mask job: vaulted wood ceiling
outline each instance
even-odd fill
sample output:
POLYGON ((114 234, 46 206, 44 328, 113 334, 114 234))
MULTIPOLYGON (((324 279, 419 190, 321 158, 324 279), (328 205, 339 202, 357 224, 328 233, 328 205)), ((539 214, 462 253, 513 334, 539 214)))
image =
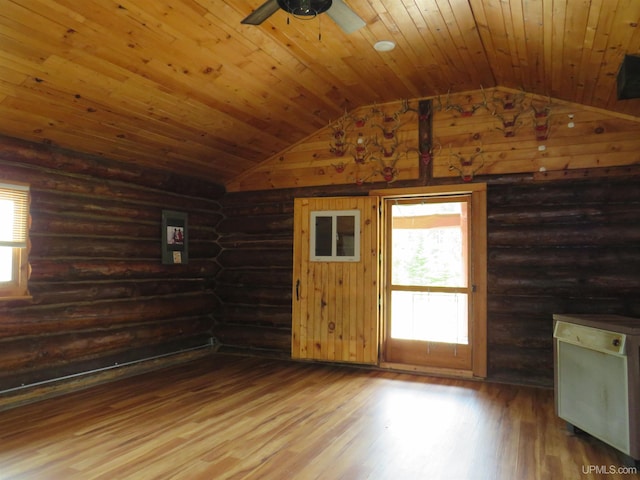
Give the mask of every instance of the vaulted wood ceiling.
POLYGON ((0 134, 51 144, 69 149, 200 176, 222 184, 330 123, 345 112, 361 106, 410 98, 422 98, 487 87, 502 86, 640 117, 640 99, 617 101, 616 75, 625 54, 640 55, 640 0, 344 0, 365 21, 367 26, 347 36, 326 14, 309 21, 295 19, 280 10, 259 26, 243 25, 240 21, 263 2, 256 0, 0 0, 0 134), (378 40, 393 40, 398 46, 391 52, 378 52, 372 47, 378 40))

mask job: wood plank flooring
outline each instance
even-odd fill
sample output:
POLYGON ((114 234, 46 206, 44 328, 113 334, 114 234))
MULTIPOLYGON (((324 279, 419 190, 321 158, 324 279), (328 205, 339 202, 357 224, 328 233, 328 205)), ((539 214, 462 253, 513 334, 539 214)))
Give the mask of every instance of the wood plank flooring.
POLYGON ((0 479, 86 480, 91 479, 227 479, 328 480, 391 479, 395 480, 502 479, 627 479, 639 477, 628 473, 598 474, 596 468, 623 467, 622 459, 615 450, 588 436, 572 436, 553 412, 553 394, 551 390, 366 370, 355 368, 223 355, 215 355, 197 361, 10 410, 0 413, 0 479))

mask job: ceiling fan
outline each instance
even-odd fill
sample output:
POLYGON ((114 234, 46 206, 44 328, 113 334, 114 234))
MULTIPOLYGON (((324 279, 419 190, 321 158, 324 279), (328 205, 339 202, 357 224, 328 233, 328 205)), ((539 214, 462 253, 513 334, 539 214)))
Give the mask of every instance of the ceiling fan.
POLYGON ((367 24, 362 19, 341 0, 268 0, 241 21, 244 24, 259 25, 281 8, 296 18, 309 19, 325 12, 344 32, 348 34, 354 32, 367 24))

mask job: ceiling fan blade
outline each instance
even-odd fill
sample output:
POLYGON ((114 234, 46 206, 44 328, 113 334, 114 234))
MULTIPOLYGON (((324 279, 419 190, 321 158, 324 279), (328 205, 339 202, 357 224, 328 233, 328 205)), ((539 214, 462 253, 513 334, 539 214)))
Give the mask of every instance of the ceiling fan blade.
POLYGON ((243 24, 259 25, 262 23, 273 14, 280 9, 277 0, 268 0, 260 6, 240 22, 243 24))
POLYGON ((366 22, 361 18, 349 7, 345 4, 343 0, 333 0, 332 5, 327 12, 327 14, 345 33, 350 34, 365 26, 366 22))

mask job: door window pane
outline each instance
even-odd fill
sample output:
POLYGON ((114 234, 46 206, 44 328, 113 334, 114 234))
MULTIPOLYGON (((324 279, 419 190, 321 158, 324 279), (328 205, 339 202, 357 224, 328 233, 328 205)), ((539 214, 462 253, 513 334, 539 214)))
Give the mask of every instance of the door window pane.
POLYGON ((315 220, 315 256, 332 256, 332 217, 324 216, 317 216, 315 220))
POLYGON ((466 252, 467 202, 447 202, 445 203, 404 204, 392 205, 392 284, 406 286, 425 285, 445 287, 467 287, 467 257, 466 252))
POLYGON ((410 292, 404 291, 393 291, 391 301, 392 309, 391 338, 462 344, 468 344, 467 295, 458 293, 410 292))

